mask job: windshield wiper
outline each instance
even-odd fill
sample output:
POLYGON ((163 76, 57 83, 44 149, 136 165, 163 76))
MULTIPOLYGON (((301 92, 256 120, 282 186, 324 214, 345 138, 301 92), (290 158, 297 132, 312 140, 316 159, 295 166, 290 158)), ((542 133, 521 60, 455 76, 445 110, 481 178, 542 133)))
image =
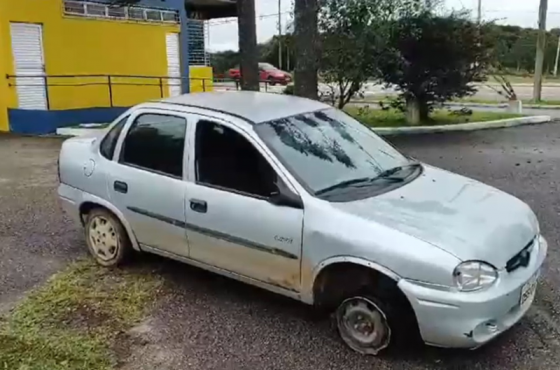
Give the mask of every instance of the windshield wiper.
POLYGON ((347 180, 338 183, 328 187, 322 189, 315 192, 316 195, 320 195, 336 190, 352 187, 356 187, 356 188, 368 186, 380 180, 386 181, 397 182, 401 182, 405 181, 406 177, 402 176, 398 177, 392 177, 396 174, 406 169, 422 167, 420 163, 413 163, 404 166, 400 166, 389 169, 382 172, 375 177, 366 177, 347 180))
POLYGON ((365 178, 361 178, 346 180, 333 185, 322 189, 315 192, 316 195, 320 195, 329 192, 333 190, 340 189, 356 185, 362 183, 370 182, 375 178, 369 177, 363 177, 365 178))
POLYGON ((407 165, 394 167, 386 170, 380 173, 375 179, 385 179, 400 180, 404 180, 404 177, 393 177, 394 175, 407 169, 413 169, 420 168, 422 164, 418 163, 412 163, 407 165))

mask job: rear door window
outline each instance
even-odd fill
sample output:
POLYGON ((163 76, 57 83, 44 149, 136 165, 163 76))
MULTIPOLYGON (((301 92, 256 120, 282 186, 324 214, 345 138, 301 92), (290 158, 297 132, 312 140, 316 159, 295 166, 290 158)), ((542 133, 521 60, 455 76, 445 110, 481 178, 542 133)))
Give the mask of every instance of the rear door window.
POLYGON ((101 155, 110 160, 112 160, 114 155, 115 148, 121 133, 129 117, 129 114, 120 120, 112 127, 108 133, 103 139, 100 145, 100 151, 101 155))
POLYGON ((143 114, 137 117, 131 126, 123 143, 120 159, 121 163, 149 171, 177 178, 182 178, 183 174, 183 164, 186 130, 187 123, 185 118, 171 115, 159 114, 153 114, 143 114))

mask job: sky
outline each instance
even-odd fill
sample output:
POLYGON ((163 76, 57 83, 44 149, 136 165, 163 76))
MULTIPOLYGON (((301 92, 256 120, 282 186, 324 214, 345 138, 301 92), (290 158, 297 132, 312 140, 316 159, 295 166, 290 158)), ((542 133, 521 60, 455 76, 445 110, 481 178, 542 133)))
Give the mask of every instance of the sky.
MULTIPOLYGON (((484 20, 494 20, 501 24, 508 24, 526 27, 537 27, 539 0, 482 0, 482 16, 484 20)), ((208 28, 209 30, 206 41, 208 51, 238 50, 237 25, 236 18, 210 20, 208 28)), ((278 0, 256 0, 257 26, 257 38, 259 43, 266 41, 278 32, 278 0)), ((547 28, 560 27, 560 0, 549 0, 547 28)), ((458 10, 463 9, 472 10, 475 17, 478 0, 444 0, 445 8, 458 10)), ((281 8, 281 18, 284 32, 287 23, 291 22, 292 0, 280 0, 281 8)))

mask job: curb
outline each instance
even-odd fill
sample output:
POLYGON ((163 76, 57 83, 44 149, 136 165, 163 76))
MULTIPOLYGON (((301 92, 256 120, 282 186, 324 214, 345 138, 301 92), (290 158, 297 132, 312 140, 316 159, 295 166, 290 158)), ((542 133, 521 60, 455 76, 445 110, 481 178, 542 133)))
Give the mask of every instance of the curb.
POLYGON ((547 123, 553 121, 550 116, 533 116, 529 117, 525 117, 492 121, 467 123, 451 125, 428 126, 383 128, 385 127, 375 128, 369 128, 376 133, 382 136, 407 135, 412 134, 422 134, 448 132, 473 131, 489 129, 506 128, 524 125, 530 125, 534 124, 547 123))
POLYGON ((89 136, 95 136, 100 133, 104 132, 104 129, 96 128, 81 128, 71 127, 68 127, 64 128, 58 128, 56 131, 56 135, 61 136, 73 137, 74 136, 82 137, 89 136))

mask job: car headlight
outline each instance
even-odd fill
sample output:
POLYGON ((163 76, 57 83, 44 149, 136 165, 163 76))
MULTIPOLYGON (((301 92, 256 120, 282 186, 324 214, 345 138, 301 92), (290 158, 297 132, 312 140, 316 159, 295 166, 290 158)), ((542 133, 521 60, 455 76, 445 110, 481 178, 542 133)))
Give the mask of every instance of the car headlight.
POLYGON ((478 261, 468 261, 462 263, 456 267, 453 273, 454 281, 459 290, 469 292, 480 290, 489 287, 494 284, 498 277, 498 272, 494 267, 486 263, 478 261))

